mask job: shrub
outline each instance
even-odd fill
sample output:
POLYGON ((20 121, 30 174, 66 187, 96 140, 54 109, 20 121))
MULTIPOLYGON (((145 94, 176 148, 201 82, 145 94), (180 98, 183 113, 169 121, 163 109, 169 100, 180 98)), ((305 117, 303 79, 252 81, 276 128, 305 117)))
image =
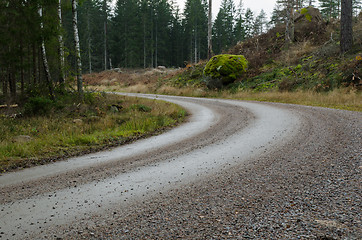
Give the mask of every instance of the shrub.
POLYGON ((142 112, 151 112, 152 109, 149 107, 145 105, 141 104, 134 104, 130 106, 130 109, 135 110, 142 112))
POLYGON ((42 115, 47 114, 51 111, 54 106, 54 101, 51 100, 51 99, 43 97, 33 97, 28 99, 24 106, 24 114, 27 115, 37 115, 35 114, 42 115))

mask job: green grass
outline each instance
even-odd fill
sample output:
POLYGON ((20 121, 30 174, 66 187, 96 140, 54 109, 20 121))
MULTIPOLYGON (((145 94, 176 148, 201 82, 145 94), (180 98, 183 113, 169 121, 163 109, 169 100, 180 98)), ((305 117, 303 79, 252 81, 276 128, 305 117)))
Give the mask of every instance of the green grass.
POLYGON ((175 104, 159 101, 113 95, 106 95, 94 93, 93 100, 80 103, 62 103, 62 108, 50 110, 47 114, 40 115, 38 114, 14 118, 9 117, 7 114, 0 114, 0 129, 1 133, 0 140, 0 171, 4 172, 12 169, 41 164, 58 159, 104 148, 105 146, 122 144, 144 136, 153 134, 178 123, 185 118, 186 112, 175 104), (30 136, 30 141, 26 141, 20 142, 15 139, 20 135, 30 136), (112 105, 122 106, 118 112, 111 109, 112 105))

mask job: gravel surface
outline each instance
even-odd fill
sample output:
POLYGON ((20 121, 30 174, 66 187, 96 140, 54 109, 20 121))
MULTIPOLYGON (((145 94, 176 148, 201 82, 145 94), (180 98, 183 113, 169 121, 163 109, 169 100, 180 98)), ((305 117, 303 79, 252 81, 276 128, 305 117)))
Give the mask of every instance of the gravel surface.
MULTIPOLYGON (((362 113, 280 104, 266 104, 292 112, 301 121, 294 137, 243 162, 217 171, 194 182, 176 185, 167 191, 159 191, 144 197, 135 198, 125 203, 117 203, 101 209, 95 213, 77 216, 76 220, 58 225, 51 225, 44 227, 40 223, 38 232, 16 235, 12 238, 90 239, 226 239, 362 239, 361 197, 362 145, 362 118, 362 113)), ((44 180, 33 181, 26 184, 0 188, 3 204, 37 195, 50 193, 57 189, 68 188, 75 184, 84 184, 93 180, 105 179, 118 173, 149 165, 172 156, 181 155, 222 140, 251 125, 254 117, 244 109, 227 106, 223 103, 208 102, 204 104, 219 114, 220 118, 210 130, 186 141, 152 153, 138 161, 131 159, 113 167, 106 164, 100 167, 83 169, 76 172, 58 175, 44 180)), ((0 237, 5 236, 0 227, 0 237)))

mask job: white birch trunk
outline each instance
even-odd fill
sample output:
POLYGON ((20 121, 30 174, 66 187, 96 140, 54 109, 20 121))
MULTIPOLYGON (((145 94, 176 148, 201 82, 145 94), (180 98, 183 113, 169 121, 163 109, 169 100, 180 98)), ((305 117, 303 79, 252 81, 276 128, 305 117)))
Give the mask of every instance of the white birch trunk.
MULTIPOLYGON (((41 50, 41 54, 43 63, 44 70, 45 72, 45 76, 49 91, 51 98, 54 98, 54 94, 53 85, 49 68, 46 51, 44 37, 42 36, 41 50)), ((43 21, 42 19, 43 15, 43 11, 42 7, 39 7, 38 12, 39 15, 41 19, 40 25, 42 31, 43 29, 43 21)))
MULTIPOLYGON (((60 70, 60 78, 59 80, 60 84, 64 84, 65 77, 64 70, 65 65, 64 48, 64 43, 62 34, 60 31, 58 37, 59 47, 59 52, 60 70)), ((59 25, 59 29, 61 32, 62 27, 62 17, 61 4, 61 0, 59 0, 58 5, 58 15, 59 25)))
POLYGON ((208 58, 209 60, 212 56, 212 0, 209 0, 208 18, 208 58))
POLYGON ((81 59, 80 52, 79 36, 78 31, 77 12, 77 0, 72 0, 72 4, 73 28, 74 35, 75 49, 76 58, 77 66, 76 72, 77 76, 77 89, 79 94, 82 95, 83 93, 82 71, 81 59))

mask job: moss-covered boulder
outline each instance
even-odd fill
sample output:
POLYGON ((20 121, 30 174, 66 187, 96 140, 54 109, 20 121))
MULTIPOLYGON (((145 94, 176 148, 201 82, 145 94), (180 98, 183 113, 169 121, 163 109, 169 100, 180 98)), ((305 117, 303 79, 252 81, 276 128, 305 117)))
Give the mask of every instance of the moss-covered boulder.
POLYGON ((236 80, 242 73, 246 72, 247 67, 248 63, 244 56, 238 55, 223 54, 221 55, 217 55, 211 58, 206 65, 204 70, 204 74, 207 80, 207 85, 212 88, 217 88, 228 85, 236 80))

